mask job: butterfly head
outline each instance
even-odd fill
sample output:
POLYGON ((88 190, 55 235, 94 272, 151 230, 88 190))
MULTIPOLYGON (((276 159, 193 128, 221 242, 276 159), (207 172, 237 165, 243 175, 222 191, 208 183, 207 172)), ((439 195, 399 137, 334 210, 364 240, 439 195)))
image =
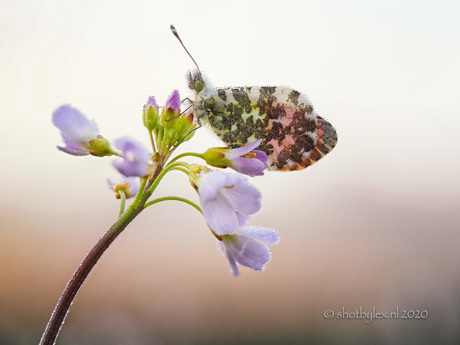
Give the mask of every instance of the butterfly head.
POLYGON ((200 93, 205 87, 205 82, 203 77, 200 71, 197 69, 198 70, 189 71, 187 75, 188 85, 191 90, 196 92, 196 94, 200 93))

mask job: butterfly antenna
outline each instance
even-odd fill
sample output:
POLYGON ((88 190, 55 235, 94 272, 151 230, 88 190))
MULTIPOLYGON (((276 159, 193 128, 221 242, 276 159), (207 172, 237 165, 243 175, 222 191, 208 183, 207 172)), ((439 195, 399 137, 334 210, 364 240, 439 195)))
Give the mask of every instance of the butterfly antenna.
POLYGON ((192 56, 183 43, 174 25, 170 25, 170 28, 175 37, 177 38, 183 47, 184 49, 190 57, 196 66, 199 72, 201 73, 200 69, 198 65, 192 56))

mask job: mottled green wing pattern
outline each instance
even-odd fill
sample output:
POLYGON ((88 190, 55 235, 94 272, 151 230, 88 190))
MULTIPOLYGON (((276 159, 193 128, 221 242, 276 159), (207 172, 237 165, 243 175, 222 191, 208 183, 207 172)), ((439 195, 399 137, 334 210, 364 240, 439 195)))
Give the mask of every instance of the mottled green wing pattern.
POLYGON ((314 163, 333 149, 337 142, 337 133, 331 124, 324 119, 317 115, 307 97, 292 89, 285 87, 241 87, 217 89, 213 92, 203 95, 198 94, 194 104, 194 111, 198 116, 200 122, 208 123, 214 131, 228 146, 233 147, 241 146, 259 139, 263 139, 258 149, 266 152, 268 156, 268 169, 285 171, 294 170, 300 170, 314 163))

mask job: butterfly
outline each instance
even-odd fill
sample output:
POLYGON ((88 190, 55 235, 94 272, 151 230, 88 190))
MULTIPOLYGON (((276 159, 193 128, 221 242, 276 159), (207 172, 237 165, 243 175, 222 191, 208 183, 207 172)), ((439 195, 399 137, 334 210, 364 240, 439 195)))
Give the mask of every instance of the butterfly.
POLYGON ((194 94, 191 100, 191 112, 200 125, 209 125, 215 133, 231 148, 242 146, 262 138, 261 145, 256 149, 264 151, 268 155, 267 166, 268 170, 289 171, 303 169, 313 164, 333 149, 337 143, 337 132, 329 122, 317 114, 308 98, 301 93, 288 87, 274 86, 261 86, 218 88, 211 84, 208 79, 203 76, 195 61, 183 44, 172 25, 171 29, 195 63, 197 69, 188 73, 188 85, 194 94))

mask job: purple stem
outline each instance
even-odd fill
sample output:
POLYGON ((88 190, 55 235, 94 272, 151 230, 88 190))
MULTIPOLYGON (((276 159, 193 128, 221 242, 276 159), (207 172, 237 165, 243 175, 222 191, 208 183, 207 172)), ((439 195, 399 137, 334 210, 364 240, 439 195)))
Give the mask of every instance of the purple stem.
POLYGON ((54 345, 57 337, 67 315, 70 307, 77 293, 89 274, 103 254, 111 244, 126 227, 143 209, 146 202, 154 191, 147 190, 162 170, 162 165, 158 164, 156 169, 152 176, 143 190, 143 194, 138 202, 134 201, 127 210, 98 241, 83 260, 67 284, 54 310, 42 336, 39 345, 54 345))
POLYGON ((83 260, 69 281, 58 302, 53 312, 40 341, 39 345, 51 345, 55 344, 56 339, 71 305, 77 293, 87 277, 105 251, 125 228, 137 215, 140 212, 141 208, 136 212, 127 212, 126 216, 121 218, 102 236, 83 260))

